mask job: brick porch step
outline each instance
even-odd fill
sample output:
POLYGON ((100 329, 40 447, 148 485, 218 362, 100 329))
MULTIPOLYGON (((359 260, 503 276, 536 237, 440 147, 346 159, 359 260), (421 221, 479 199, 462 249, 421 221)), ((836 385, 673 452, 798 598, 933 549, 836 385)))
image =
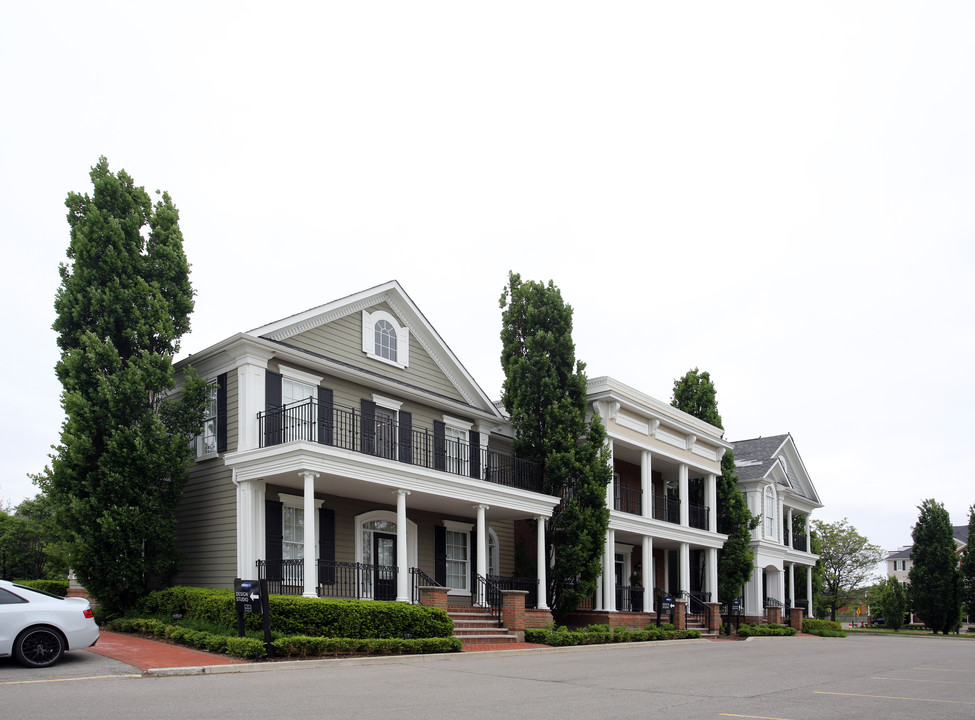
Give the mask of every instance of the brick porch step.
POLYGON ((510 632, 507 628, 499 627, 496 619, 485 608, 469 607, 448 607, 448 614, 454 622, 453 635, 462 641, 463 646, 498 645, 518 644, 518 637, 510 632))

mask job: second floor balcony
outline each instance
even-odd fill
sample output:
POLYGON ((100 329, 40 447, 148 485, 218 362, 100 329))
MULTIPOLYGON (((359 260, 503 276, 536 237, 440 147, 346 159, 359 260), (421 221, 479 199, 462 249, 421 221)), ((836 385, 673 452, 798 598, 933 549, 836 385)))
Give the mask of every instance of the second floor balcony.
POLYGON ((385 416, 365 414, 361 411, 332 404, 326 405, 310 399, 274 408, 258 413, 259 444, 262 448, 302 441, 313 442, 412 465, 535 492, 542 492, 542 474, 540 465, 506 452, 447 437, 441 428, 416 428, 385 416))

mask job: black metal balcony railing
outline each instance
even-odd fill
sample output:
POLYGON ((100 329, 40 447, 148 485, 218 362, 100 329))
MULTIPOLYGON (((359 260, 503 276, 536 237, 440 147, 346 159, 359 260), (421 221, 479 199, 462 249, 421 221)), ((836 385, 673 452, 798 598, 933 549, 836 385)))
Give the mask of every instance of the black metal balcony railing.
POLYGON ((642 489, 620 485, 618 481, 614 486, 614 509, 620 511, 636 515, 642 515, 642 489))
POLYGON ((401 427, 395 421, 364 417, 360 411, 337 406, 320 404, 313 398, 258 413, 260 447, 264 447, 301 441, 309 441, 419 466, 535 492, 542 492, 542 475, 540 465, 517 457, 513 454, 482 447, 436 435, 432 430, 401 427))
POLYGON ((807 537, 805 532, 792 532, 792 545, 793 549, 805 552, 807 549, 807 537))
POLYGON ((679 524, 680 520, 680 500, 676 498, 669 498, 665 496, 654 496, 653 511, 653 517, 658 520, 679 524))
POLYGON ((695 528, 707 530, 709 527, 709 507, 702 505, 688 504, 689 518, 689 525, 695 528))

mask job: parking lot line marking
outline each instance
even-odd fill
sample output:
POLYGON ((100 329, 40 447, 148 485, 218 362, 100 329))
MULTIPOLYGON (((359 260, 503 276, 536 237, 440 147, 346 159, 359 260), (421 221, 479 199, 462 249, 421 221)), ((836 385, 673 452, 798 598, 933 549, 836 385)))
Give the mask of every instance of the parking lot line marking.
POLYGON ((879 677, 872 677, 869 679, 886 680, 894 680, 904 682, 933 683, 950 684, 975 685, 975 683, 971 682, 936 680, 929 680, 913 678, 901 678, 879 677))
POLYGON ((842 696, 859 697, 879 699, 891 699, 912 701, 921 702, 930 702, 948 704, 952 704, 975 705, 975 702, 922 698, 918 698, 891 696, 874 695, 870 694, 842 693, 836 692, 814 691, 814 694, 822 694, 842 696))
POLYGON ((719 716, 729 717, 746 718, 753 720, 788 720, 781 718, 775 718, 763 716, 752 716, 735 714, 723 713, 719 713, 719 716))
POLYGON ((955 668, 948 668, 926 667, 918 667, 914 670, 930 670, 944 672, 962 672, 969 673, 974 672, 971 670, 955 668))
POLYGON ((122 675, 114 675, 92 676, 72 678, 60 678, 33 680, 11 681, 0 682, 0 685, 28 684, 61 682, 66 682, 84 680, 89 680, 113 678, 142 678, 142 675, 136 674, 126 674, 122 675))

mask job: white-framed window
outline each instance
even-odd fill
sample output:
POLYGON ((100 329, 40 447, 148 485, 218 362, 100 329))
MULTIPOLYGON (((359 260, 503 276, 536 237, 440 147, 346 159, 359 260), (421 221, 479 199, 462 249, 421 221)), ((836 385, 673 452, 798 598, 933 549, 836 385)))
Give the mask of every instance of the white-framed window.
POLYGON ((279 369, 281 374, 282 403, 285 407, 284 431, 286 440, 317 440, 317 393, 322 377, 282 365, 279 369))
POLYGON ((408 328, 399 324, 398 320, 390 313, 382 310, 372 312, 362 311, 362 350, 370 358, 405 369, 409 364, 409 344, 410 334, 408 328))
POLYGON ((207 389, 207 401, 204 420, 201 433, 195 437, 195 447, 196 457, 200 458, 215 454, 217 450, 217 418, 218 408, 217 404, 218 388, 216 379, 208 382, 207 389))
POLYGON ((776 511, 777 501, 774 490, 771 486, 766 486, 764 493, 764 534, 767 539, 776 539, 776 511))
MULTIPOLYGON (((305 557, 304 537, 305 523, 306 519, 304 515, 304 498, 301 496, 279 493, 278 497, 282 504, 282 560, 301 560, 305 557)), ((312 557, 318 558, 318 511, 311 520, 315 528, 315 546, 312 552, 312 557)), ((320 499, 315 499, 314 504, 316 511, 323 506, 324 501, 320 499)))
POLYGON ((487 535, 487 560, 488 566, 487 571, 488 575, 493 576, 500 575, 499 552, 499 540, 497 534, 493 528, 488 528, 487 535))
POLYGON ((376 405, 375 415, 376 437, 376 446, 375 450, 377 456, 395 460, 398 456, 398 414, 403 402, 374 394, 372 398, 376 405))
POLYGON ((471 558, 470 536, 474 525, 444 520, 444 525, 446 529, 446 586, 450 589, 448 594, 470 594, 471 558))
POLYGON ((446 471, 454 474, 469 475, 470 454, 475 451, 479 452, 479 448, 471 448, 469 441, 470 432, 473 427, 473 423, 444 415, 443 419, 445 426, 445 439, 446 471))

